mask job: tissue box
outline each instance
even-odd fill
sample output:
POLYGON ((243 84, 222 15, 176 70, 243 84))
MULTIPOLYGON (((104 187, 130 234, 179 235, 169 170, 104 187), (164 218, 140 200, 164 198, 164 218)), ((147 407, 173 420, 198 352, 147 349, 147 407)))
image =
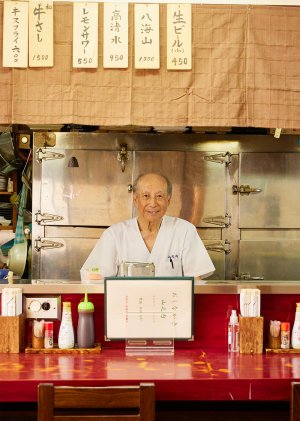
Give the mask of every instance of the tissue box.
POLYGON ((240 341, 240 353, 249 354, 261 354, 263 351, 263 317, 245 317, 239 316, 240 341))
POLYGON ((0 316, 0 353, 18 353, 25 349, 25 314, 22 314, 18 316, 0 316))

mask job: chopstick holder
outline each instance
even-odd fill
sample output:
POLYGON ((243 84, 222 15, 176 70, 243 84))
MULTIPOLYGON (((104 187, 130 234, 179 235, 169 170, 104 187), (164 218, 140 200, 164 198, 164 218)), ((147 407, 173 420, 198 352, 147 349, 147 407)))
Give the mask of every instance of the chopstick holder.
POLYGON ((280 321, 272 320, 270 321, 269 336, 269 348, 273 349, 277 349, 281 348, 281 342, 280 331, 281 323, 280 321))

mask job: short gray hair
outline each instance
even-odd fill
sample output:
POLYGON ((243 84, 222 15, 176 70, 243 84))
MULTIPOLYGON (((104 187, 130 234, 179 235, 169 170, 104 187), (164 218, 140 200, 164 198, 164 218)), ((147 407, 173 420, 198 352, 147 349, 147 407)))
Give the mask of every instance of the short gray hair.
POLYGON ((152 174, 161 177, 166 182, 167 186, 167 194, 170 198, 172 195, 172 184, 168 177, 162 174, 154 172, 150 172, 148 173, 144 173, 139 175, 135 180, 133 184, 133 193, 136 193, 138 186, 139 181, 145 176, 148 175, 152 174))

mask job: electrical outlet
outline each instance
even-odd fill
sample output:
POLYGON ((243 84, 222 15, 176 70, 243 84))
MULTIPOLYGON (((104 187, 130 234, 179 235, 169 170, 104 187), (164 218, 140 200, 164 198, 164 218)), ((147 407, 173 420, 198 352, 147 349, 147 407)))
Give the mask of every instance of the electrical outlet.
POLYGON ((29 297, 25 296, 25 308, 26 318, 33 319, 61 319, 61 296, 51 296, 37 297, 35 296, 29 297))

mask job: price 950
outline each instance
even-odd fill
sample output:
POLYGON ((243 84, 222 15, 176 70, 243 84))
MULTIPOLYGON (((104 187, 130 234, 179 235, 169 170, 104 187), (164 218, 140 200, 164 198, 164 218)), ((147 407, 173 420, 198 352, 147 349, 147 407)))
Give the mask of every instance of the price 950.
POLYGON ((124 58, 123 54, 111 54, 110 57, 110 61, 113 62, 123 61, 124 59, 124 58))

